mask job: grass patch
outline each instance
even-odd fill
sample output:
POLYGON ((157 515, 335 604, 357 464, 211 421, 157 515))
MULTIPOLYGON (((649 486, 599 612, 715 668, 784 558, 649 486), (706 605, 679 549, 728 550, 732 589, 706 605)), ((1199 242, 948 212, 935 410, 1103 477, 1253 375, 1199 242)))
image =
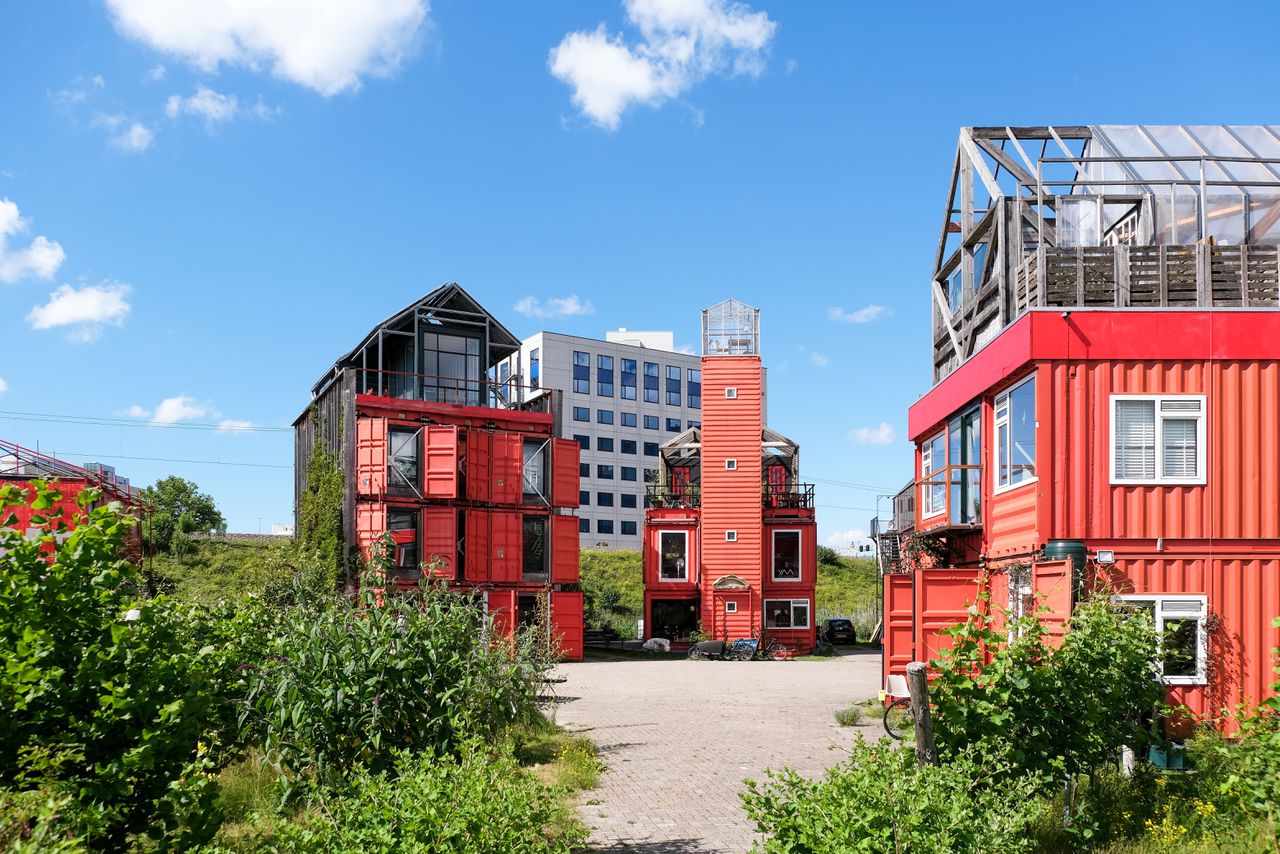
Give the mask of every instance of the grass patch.
POLYGON ((850 618, 859 639, 868 639, 878 619, 879 603, 879 577, 875 561, 867 558, 855 558, 837 557, 833 563, 829 558, 819 564, 816 588, 816 615, 820 621, 835 617, 850 618))
POLYGON ((839 709, 833 714, 838 725, 842 727, 847 727, 858 726, 862 721, 863 714, 862 707, 856 704, 852 704, 844 708, 839 709))
POLYGON ((580 557, 580 582, 584 595, 584 620, 587 627, 593 629, 612 628, 622 639, 637 639, 637 622, 643 615, 643 588, 642 557, 639 551, 616 549, 582 549, 580 557))

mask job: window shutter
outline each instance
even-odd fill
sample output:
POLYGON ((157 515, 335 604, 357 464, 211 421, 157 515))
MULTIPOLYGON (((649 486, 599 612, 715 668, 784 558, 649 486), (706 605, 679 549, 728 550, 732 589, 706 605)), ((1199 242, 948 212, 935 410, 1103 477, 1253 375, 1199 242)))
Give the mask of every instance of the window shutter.
POLYGON ((1163 476, 1170 478, 1193 478, 1197 476, 1197 420, 1181 418, 1166 418, 1163 422, 1162 442, 1163 476))
POLYGON ((1155 479, 1155 469, 1155 402, 1148 400, 1116 400, 1115 405, 1115 476, 1120 479, 1155 479))

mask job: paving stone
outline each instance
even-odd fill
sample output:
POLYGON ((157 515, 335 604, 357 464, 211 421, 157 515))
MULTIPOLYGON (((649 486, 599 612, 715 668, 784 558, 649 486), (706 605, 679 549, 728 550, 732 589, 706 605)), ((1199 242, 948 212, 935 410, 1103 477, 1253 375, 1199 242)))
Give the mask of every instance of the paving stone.
POLYGON ((849 703, 875 696, 880 686, 879 654, 859 652, 821 661, 769 662, 693 662, 681 659, 596 661, 564 664, 555 720, 570 730, 584 733, 596 742, 607 768, 598 787, 583 798, 599 802, 579 809, 585 824, 592 829, 591 849, 616 854, 746 854, 758 840, 740 802, 743 778, 763 778, 766 770, 788 767, 810 777, 839 762, 859 729, 876 738, 879 720, 868 719, 861 728, 841 728, 834 723, 833 712, 849 703))

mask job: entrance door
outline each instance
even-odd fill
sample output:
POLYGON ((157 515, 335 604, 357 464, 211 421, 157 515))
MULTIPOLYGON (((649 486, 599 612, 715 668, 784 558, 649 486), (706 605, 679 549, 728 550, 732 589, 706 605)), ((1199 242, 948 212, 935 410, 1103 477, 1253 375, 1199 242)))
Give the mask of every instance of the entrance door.
POLYGON ((652 600, 650 622, 647 633, 651 637, 662 637, 675 642, 688 642, 698 623, 698 604, 696 599, 670 599, 652 600))

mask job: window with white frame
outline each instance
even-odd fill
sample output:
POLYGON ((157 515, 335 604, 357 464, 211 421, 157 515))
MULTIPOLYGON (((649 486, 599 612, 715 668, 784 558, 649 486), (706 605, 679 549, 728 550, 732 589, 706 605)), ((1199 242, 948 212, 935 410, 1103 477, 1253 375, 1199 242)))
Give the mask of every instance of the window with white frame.
POLYGON ((1207 617, 1207 597, 1203 595, 1171 594, 1131 594, 1114 597, 1124 608, 1146 611, 1152 617, 1157 637, 1157 659, 1155 663, 1164 683, 1171 685, 1198 685, 1206 683, 1207 641, 1206 625, 1207 617))
POLYGON ((736 613, 738 609, 737 606, 737 602, 733 601, 725 601, 725 609, 726 613, 736 613))
POLYGON ((1206 398, 1202 395, 1112 395, 1111 400, 1111 431, 1112 437, 1111 482, 1116 484, 1205 484, 1205 466, 1206 398))
POLYGON ((661 531, 659 535, 660 581, 685 581, 688 577, 688 531, 661 531))
POLYGON ((945 432, 941 432, 924 442, 921 451, 921 479, 925 484, 922 497, 923 507, 923 516, 927 517, 945 512, 946 485, 940 473, 946 466, 946 451, 945 432))
POLYGON ((1035 441, 1035 379, 1034 375, 996 397, 995 404, 994 433, 994 450, 996 473, 996 492, 1036 480, 1035 441))
POLYGON ((770 599, 764 601, 765 627, 776 629, 806 629, 810 627, 810 602, 806 599, 770 599))
POLYGON ((801 532, 797 530, 774 530, 772 534, 772 580, 777 581, 801 581, 801 532))
POLYGON ((725 530, 725 542, 737 542, 737 530, 725 530))
POLYGON ((737 459, 730 458, 725 460, 725 470, 736 470, 738 466, 737 465, 737 459))
POLYGON ((726 387, 724 391, 724 395, 726 399, 737 399, 737 387, 726 387))

